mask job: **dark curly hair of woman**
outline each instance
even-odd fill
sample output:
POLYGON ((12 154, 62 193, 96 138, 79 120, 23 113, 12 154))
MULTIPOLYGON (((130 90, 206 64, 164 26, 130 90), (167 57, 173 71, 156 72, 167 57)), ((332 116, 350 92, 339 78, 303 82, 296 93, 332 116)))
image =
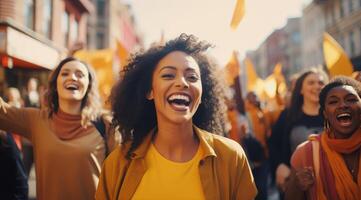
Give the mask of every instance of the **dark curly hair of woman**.
POLYGON ((174 51, 181 51, 193 57, 199 65, 201 76, 201 82, 203 90, 201 99, 201 103, 192 119, 193 123, 198 127, 214 134, 224 135, 226 131, 225 125, 227 121, 226 114, 226 106, 224 101, 225 93, 225 86, 216 74, 217 69, 213 62, 206 56, 205 52, 211 45, 203 41, 199 41, 194 35, 181 34, 180 36, 173 40, 168 41, 165 45, 152 46, 149 50, 132 55, 129 62, 121 73, 123 77, 113 88, 110 98, 113 114, 113 125, 118 126, 122 135, 122 143, 131 142, 131 146, 127 156, 129 158, 131 154, 139 145, 151 130, 156 127, 157 123, 154 101, 147 100, 147 95, 151 91, 152 81, 152 75, 159 61, 168 54, 174 51))

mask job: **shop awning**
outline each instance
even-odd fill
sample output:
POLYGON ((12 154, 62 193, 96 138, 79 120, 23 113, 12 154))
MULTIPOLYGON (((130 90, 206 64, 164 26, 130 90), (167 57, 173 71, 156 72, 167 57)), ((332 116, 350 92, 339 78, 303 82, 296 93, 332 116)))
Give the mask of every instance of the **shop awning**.
POLYGON ((54 69, 61 59, 64 51, 54 46, 51 41, 48 40, 28 31, 21 29, 14 24, 7 20, 3 21, 0 21, 0 55, 2 60, 10 58, 12 59, 12 63, 14 67, 31 68, 45 68, 50 70, 54 69))

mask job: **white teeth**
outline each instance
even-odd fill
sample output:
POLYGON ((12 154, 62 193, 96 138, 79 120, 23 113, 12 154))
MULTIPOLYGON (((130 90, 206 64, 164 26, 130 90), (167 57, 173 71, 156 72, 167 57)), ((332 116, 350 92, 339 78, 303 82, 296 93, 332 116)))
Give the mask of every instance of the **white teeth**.
POLYGON ((176 99, 188 101, 187 102, 191 101, 190 100, 190 98, 188 96, 184 95, 176 94, 178 95, 173 95, 169 97, 170 102, 171 101, 176 99))
POLYGON ((65 86, 67 87, 65 88, 70 89, 78 89, 78 86, 75 84, 69 84, 65 86))
POLYGON ((336 116, 339 118, 340 117, 351 117, 351 115, 347 113, 343 113, 336 116))

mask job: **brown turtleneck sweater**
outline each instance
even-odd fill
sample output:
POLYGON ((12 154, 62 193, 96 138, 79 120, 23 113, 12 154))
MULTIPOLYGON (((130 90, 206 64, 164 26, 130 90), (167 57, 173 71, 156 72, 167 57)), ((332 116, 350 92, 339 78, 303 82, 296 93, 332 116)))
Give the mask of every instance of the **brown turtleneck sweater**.
MULTIPOLYGON (((32 141, 34 148, 37 188, 37 199, 42 200, 84 200, 93 199, 98 182, 98 178, 100 174, 101 166, 105 156, 105 150, 104 141, 100 134, 94 127, 83 129, 78 122, 72 121, 74 116, 69 116, 63 113, 52 118, 48 118, 48 112, 45 110, 41 110, 33 108, 16 108, 12 107, 7 109, 7 114, 0 109, 0 129, 7 131, 18 133, 28 138, 32 141)), ((115 134, 114 130, 110 128, 108 121, 104 121, 106 125, 107 141, 110 151, 118 144, 120 139, 119 134, 115 134)))
POLYGON ((59 111, 52 116, 55 135, 56 134, 60 139, 65 140, 69 140, 78 138, 89 134, 95 131, 95 127, 94 126, 90 126, 84 127, 81 125, 81 115, 74 115, 66 113, 59 109, 59 111))

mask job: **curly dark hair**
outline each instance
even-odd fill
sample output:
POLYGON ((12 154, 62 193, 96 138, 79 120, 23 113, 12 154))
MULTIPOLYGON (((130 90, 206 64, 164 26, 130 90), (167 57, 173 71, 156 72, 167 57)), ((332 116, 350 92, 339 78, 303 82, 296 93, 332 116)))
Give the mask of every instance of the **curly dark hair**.
POLYGON ((358 81, 349 77, 345 76, 336 76, 326 85, 323 87, 319 95, 320 103, 319 113, 320 111, 321 115, 325 109, 325 104, 326 98, 328 94, 333 88, 341 86, 350 86, 354 88, 360 98, 361 96, 361 83, 358 81))
POLYGON ((201 103, 192 119, 193 123, 200 128, 206 130, 215 134, 224 135, 226 131, 225 125, 227 121, 226 115, 225 92, 225 86, 216 74, 217 69, 213 62, 204 53, 211 45, 203 41, 199 41, 194 35, 181 34, 180 36, 173 40, 168 41, 165 45, 152 46, 149 50, 141 52, 131 56, 129 62, 121 73, 123 76, 113 88, 110 98, 113 114, 113 125, 118 126, 122 135, 122 143, 131 142, 131 147, 128 152, 128 157, 139 145, 151 130, 157 126, 156 112, 154 102, 147 99, 147 95, 151 91, 152 79, 152 74, 160 60, 173 51, 181 51, 193 57, 199 65, 201 76, 201 82, 203 90, 201 99, 201 103))
POLYGON ((322 70, 317 68, 311 68, 302 73, 297 79, 292 93, 290 105, 288 111, 287 117, 290 119, 290 123, 287 125, 292 126, 301 116, 303 112, 302 113, 303 100, 303 96, 301 93, 302 88, 304 80, 311 74, 320 74, 324 78, 326 82, 328 81, 328 77, 326 73, 322 70))
POLYGON ((48 88, 45 94, 46 108, 47 106, 50 118, 53 114, 58 112, 59 106, 59 101, 57 89, 57 79, 62 68, 65 64, 72 61, 76 61, 81 63, 87 68, 89 80, 89 84, 85 95, 82 101, 81 105, 82 113, 81 112, 83 125, 86 125, 93 121, 100 116, 101 112, 101 104, 100 97, 98 91, 98 85, 94 70, 90 66, 84 62, 73 57, 69 57, 62 60, 50 75, 48 84, 48 88))

